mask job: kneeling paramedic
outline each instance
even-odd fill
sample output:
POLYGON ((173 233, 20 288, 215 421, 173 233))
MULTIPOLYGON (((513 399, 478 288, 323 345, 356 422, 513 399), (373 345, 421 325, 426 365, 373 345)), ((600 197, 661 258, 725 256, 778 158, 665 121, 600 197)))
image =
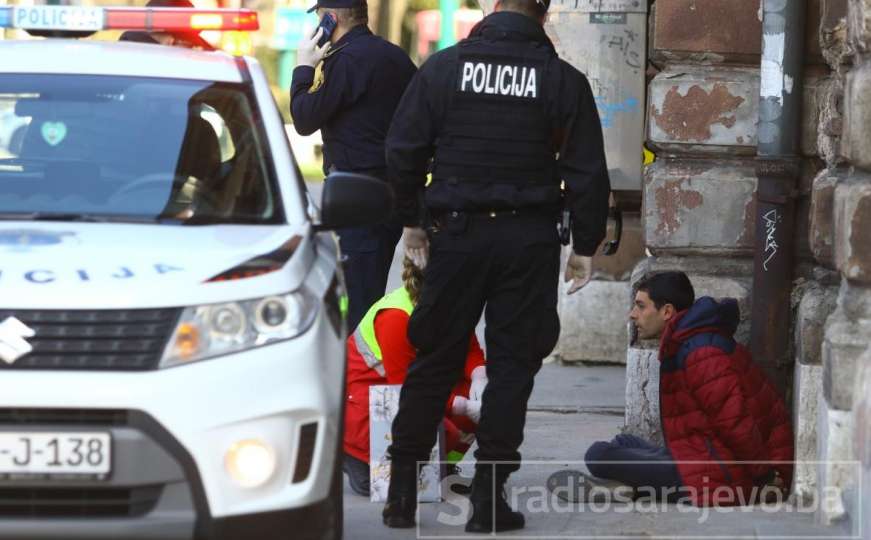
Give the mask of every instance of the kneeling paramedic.
POLYGON ((418 351, 401 391, 399 412, 392 426, 391 483, 382 519, 388 527, 414 527, 416 506, 417 462, 427 460, 448 395, 463 370, 470 337, 486 306, 487 387, 483 394, 481 420, 477 431, 476 471, 471 493, 472 512, 466 531, 489 532, 523 528, 524 516, 509 507, 502 489, 509 475, 518 468, 528 400, 543 358, 552 351, 559 334, 557 305, 560 241, 557 225, 563 207, 561 183, 565 182, 565 202, 572 215, 573 250, 565 274, 572 293, 590 281, 591 257, 605 236, 610 188, 600 123, 592 91, 585 76, 558 57, 543 27, 549 0, 499 0, 495 11, 474 28, 469 38, 432 56, 411 82, 397 110, 386 141, 389 179, 397 191, 398 211, 405 225, 403 236, 407 255, 418 262, 428 259, 421 296, 410 319, 408 337, 418 351), (423 229, 421 194, 429 217, 428 234, 423 229), (432 162, 432 183, 425 187, 430 158, 432 162))
MULTIPOLYGON (((371 307, 347 342, 346 403, 343 468, 355 493, 370 496, 370 432, 369 399, 370 387, 376 385, 394 385, 403 383, 409 366, 416 358, 416 351, 406 338, 410 315, 419 297, 424 273, 407 258, 403 261, 402 286, 389 293, 371 307)), ((462 377, 456 382, 444 407, 445 446, 450 476, 457 474, 456 464, 461 460, 473 441, 480 415, 482 394, 487 382, 484 355, 473 332, 471 336, 462 377)), ((453 491, 466 492, 467 486, 452 485, 453 491)))

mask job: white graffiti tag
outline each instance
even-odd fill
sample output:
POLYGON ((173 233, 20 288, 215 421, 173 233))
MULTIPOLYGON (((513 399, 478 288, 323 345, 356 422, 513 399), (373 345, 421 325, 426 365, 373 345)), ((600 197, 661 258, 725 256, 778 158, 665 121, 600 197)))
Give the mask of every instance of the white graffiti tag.
POLYGON ((775 209, 766 213, 763 217, 765 224, 766 232, 764 252, 767 256, 763 263, 763 269, 767 272, 770 261, 776 256, 779 247, 776 240, 777 225, 782 221, 782 217, 775 209))

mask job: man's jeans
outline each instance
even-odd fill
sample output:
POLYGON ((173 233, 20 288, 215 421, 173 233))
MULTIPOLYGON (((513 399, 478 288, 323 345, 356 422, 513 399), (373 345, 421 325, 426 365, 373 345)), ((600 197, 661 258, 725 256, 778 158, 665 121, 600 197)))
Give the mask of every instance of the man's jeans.
POLYGON ((674 494, 669 499, 676 498, 678 489, 682 484, 677 468, 670 453, 667 448, 657 446, 638 437, 630 435, 618 435, 610 442, 599 441, 593 444, 588 450, 585 456, 586 465, 591 474, 600 478, 616 480, 632 487, 651 489, 660 494, 665 489, 674 494))

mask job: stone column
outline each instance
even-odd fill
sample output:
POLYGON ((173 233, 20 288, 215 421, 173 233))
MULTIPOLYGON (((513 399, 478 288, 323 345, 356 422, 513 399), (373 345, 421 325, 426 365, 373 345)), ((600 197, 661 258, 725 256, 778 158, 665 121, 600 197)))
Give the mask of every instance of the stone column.
MULTIPOLYGON (((815 180, 811 208, 811 249, 820 263, 837 268, 841 281, 836 310, 826 321, 822 352, 822 399, 819 406, 818 458, 821 462, 818 491, 834 495, 832 504, 822 506, 817 518, 823 523, 847 522, 855 535, 859 530, 859 517, 867 507, 860 508, 865 497, 871 497, 871 485, 858 482, 858 468, 868 469, 868 402, 871 353, 866 351, 871 340, 871 3, 867 0, 825 0, 823 4, 823 27, 820 34, 824 56, 834 71, 831 81, 824 90, 818 141, 828 166, 815 180), (839 461, 859 460, 854 464, 835 463, 839 461)), ((871 538, 866 520, 864 532, 866 538, 871 538)))

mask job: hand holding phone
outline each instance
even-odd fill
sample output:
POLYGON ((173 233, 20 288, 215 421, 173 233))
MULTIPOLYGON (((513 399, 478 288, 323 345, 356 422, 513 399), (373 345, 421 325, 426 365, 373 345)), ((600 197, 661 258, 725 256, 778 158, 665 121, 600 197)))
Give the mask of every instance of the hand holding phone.
POLYGON ((318 26, 315 30, 311 37, 304 38, 297 49, 297 66, 305 66, 316 67, 326 54, 331 46, 329 41, 337 25, 337 20, 334 14, 328 12, 322 19, 318 26))
MULTIPOLYGON (((323 47, 330 39, 337 25, 337 20, 334 13, 325 13, 318 26, 318 29, 324 29, 321 37, 317 43, 318 47, 323 47)), ((318 32, 316 28, 315 33, 318 32)))

